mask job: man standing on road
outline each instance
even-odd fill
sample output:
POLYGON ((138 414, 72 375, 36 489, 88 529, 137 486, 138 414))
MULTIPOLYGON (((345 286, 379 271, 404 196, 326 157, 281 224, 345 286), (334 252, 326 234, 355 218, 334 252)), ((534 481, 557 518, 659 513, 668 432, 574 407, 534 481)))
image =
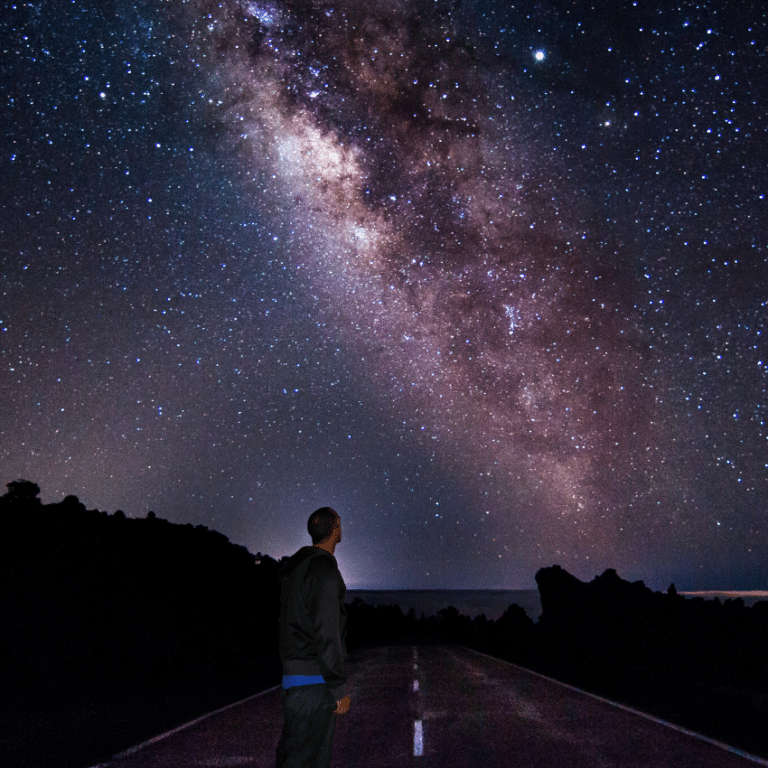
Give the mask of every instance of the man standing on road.
POLYGON ((283 671, 283 680, 281 694, 284 716, 283 732, 276 750, 277 768, 330 768, 333 739, 337 715, 348 712, 350 700, 346 693, 346 610, 345 606, 346 588, 333 553, 342 536, 340 518, 332 508, 324 507, 310 515, 307 526, 313 545, 302 547, 281 566, 279 573, 281 584, 281 604, 279 649, 283 671))

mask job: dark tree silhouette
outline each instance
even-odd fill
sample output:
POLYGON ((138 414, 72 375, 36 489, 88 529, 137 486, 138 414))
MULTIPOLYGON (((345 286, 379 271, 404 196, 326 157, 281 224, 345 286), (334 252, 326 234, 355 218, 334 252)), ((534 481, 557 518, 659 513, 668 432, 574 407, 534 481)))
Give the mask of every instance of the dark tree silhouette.
POLYGON ((24 505, 29 504, 40 505, 41 503, 39 496, 41 489, 37 484, 23 479, 9 482, 6 486, 8 490, 0 499, 4 504, 20 504, 24 505))

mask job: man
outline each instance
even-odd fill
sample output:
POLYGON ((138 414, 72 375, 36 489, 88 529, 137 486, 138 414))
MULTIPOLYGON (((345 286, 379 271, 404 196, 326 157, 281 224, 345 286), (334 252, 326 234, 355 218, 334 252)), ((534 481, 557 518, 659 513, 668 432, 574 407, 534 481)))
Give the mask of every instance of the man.
POLYGON ((340 518, 332 508, 324 507, 310 515, 307 526, 313 545, 301 548, 282 565, 279 572, 281 587, 280 641, 279 649, 283 670, 281 696, 284 715, 284 729, 276 751, 278 768, 330 768, 333 739, 337 715, 348 712, 350 700, 346 693, 346 610, 345 605, 346 589, 333 554, 342 537, 340 518))

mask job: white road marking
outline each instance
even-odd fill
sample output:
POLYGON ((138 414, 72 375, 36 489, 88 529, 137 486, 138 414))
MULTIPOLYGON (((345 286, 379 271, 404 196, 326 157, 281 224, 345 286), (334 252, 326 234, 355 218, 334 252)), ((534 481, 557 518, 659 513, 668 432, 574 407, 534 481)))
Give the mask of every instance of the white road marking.
POLYGON ((414 723, 414 756, 423 756, 423 736, 422 721, 417 719, 414 723))

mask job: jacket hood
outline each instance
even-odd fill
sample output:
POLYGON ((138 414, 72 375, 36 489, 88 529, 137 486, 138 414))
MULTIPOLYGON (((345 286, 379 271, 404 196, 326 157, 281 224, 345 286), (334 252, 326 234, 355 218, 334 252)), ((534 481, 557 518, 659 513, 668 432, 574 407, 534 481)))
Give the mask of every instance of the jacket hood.
POLYGON ((335 560, 334 556, 319 547, 311 545, 302 547, 280 566, 278 576, 281 582, 291 579, 301 564, 314 557, 323 556, 328 556, 335 560))

